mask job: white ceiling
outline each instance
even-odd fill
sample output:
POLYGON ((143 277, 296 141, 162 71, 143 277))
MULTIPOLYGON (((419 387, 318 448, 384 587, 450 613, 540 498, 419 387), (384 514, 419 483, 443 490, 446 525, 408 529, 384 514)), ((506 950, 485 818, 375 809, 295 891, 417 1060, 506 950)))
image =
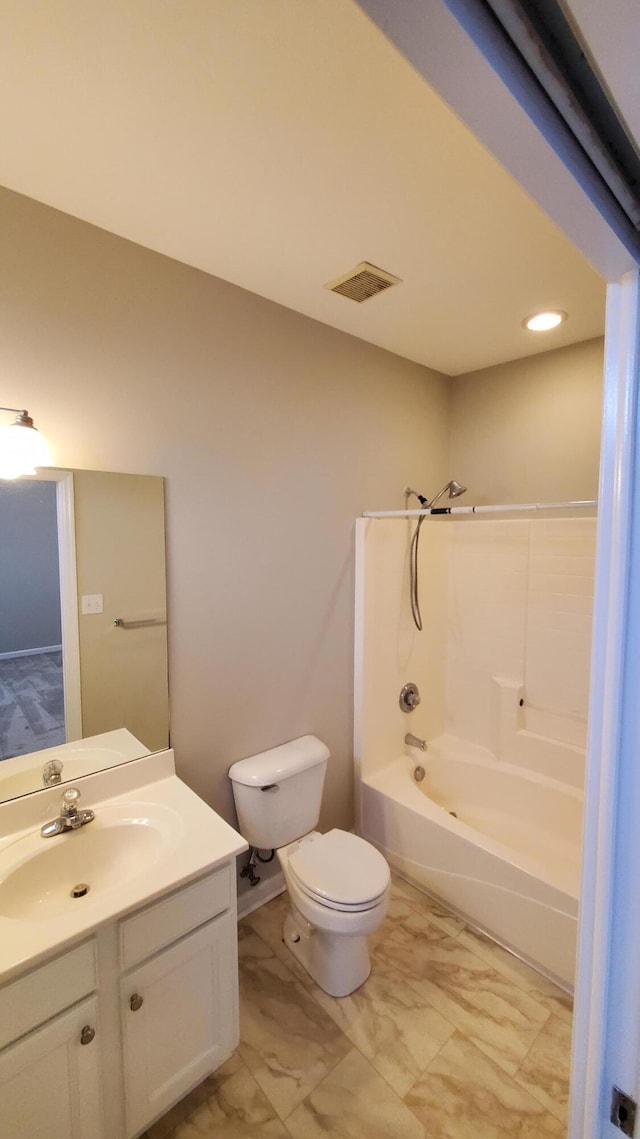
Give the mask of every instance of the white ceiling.
POLYGON ((0 183, 22 193, 399 354, 452 375, 600 335, 604 324, 604 283, 571 244, 419 77, 351 0, 29 0, 0 0, 0 183), (321 286, 366 259, 402 278, 403 284, 359 305, 321 286), (566 309, 571 317, 561 329, 538 337, 521 329, 521 317, 544 306, 566 309))

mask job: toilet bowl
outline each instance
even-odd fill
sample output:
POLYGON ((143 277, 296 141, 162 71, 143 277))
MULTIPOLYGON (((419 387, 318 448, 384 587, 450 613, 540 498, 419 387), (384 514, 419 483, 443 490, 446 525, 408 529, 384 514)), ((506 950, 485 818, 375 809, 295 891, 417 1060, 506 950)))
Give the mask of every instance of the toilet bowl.
POLYGON ((335 997, 346 996, 362 985, 371 971, 366 938, 379 927, 387 912, 390 876, 388 866, 382 855, 364 840, 348 832, 334 830, 324 835, 313 832, 277 851, 287 887, 291 907, 284 924, 284 942, 322 990, 335 997))
POLYGON ((254 849, 277 849, 291 905, 284 926, 284 942, 319 986, 332 996, 344 996, 358 988, 369 976, 370 964, 366 939, 383 921, 388 903, 390 872, 385 859, 370 843, 351 833, 337 829, 321 834, 314 829, 318 822, 324 777, 329 751, 325 744, 314 736, 306 736, 235 763, 229 770, 241 832, 254 849))

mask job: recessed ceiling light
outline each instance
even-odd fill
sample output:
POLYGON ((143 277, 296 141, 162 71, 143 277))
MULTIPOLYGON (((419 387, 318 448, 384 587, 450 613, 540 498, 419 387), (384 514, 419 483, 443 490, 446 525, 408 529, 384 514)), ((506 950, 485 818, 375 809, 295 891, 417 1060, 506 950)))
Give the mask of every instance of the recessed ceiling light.
POLYGON ((525 318, 522 322, 522 326, 531 331, 548 331, 558 326, 568 319, 568 314, 561 310, 556 310, 552 311, 544 311, 535 313, 525 318))

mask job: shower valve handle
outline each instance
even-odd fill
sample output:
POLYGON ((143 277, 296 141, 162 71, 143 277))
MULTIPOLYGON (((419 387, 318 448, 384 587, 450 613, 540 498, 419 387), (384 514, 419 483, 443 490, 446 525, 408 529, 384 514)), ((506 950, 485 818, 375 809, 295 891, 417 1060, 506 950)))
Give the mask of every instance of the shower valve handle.
POLYGON ((412 682, 405 684, 400 693, 399 700, 400 709, 405 712, 409 712, 416 708, 420 703, 420 694, 416 684, 412 682))

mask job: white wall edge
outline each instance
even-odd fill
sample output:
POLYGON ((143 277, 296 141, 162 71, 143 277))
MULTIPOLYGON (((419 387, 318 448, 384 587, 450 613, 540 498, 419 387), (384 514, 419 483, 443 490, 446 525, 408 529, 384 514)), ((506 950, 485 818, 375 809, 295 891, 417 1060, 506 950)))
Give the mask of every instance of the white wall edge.
POLYGON ((357 518, 355 525, 355 593, 354 622, 354 727, 353 750, 354 776, 354 819, 356 833, 361 834, 362 802, 361 788, 363 747, 362 734, 362 720, 364 704, 364 644, 365 622, 365 557, 366 537, 369 521, 365 518, 357 518))
POLYGON ((637 405, 636 382, 638 319, 638 275, 630 272, 621 283, 608 286, 605 350, 605 377, 593 637, 582 878, 573 1045, 569 1139, 602 1139, 603 1107, 608 982, 611 942, 611 904, 615 868, 613 863, 624 670, 625 631, 628 602, 628 560, 631 537, 632 488, 635 470, 634 430, 637 405))
POLYGON ((61 615, 63 649, 63 670, 65 725, 65 737, 67 741, 82 738, 81 689, 78 615, 78 602, 73 474, 66 470, 58 482, 57 495, 61 615))

